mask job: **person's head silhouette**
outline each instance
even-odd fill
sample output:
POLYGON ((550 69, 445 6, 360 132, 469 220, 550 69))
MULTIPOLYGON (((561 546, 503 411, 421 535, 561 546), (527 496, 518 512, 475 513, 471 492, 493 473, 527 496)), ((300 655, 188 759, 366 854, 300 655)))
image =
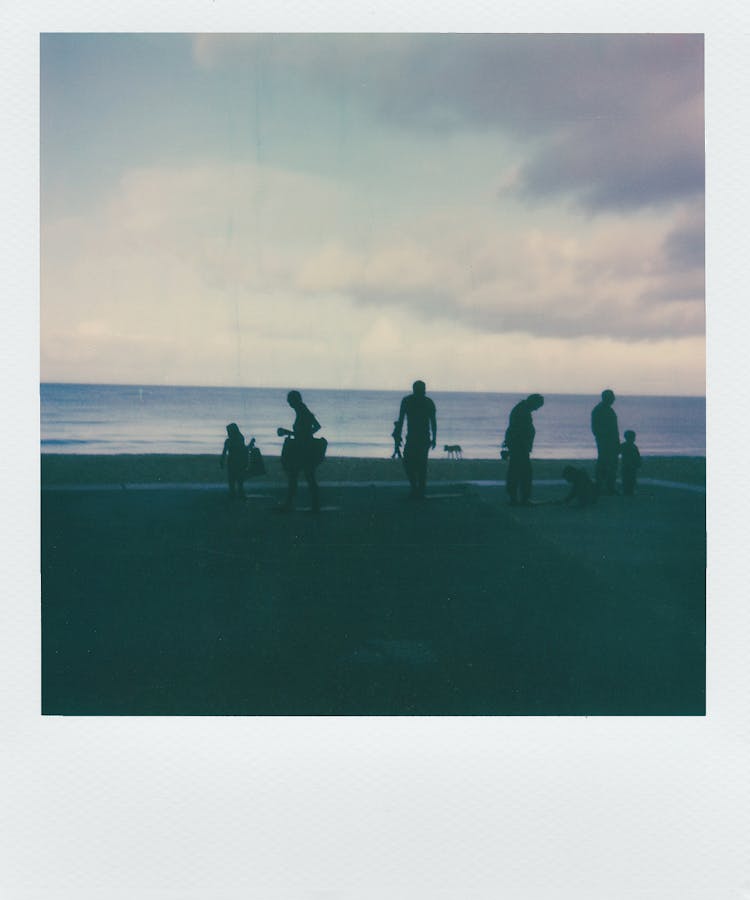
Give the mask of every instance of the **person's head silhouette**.
POLYGON ((624 438, 627 443, 633 443, 636 437, 636 433, 631 430, 626 430, 624 433, 624 438))
POLYGON ((615 395, 613 391, 609 389, 605 389, 601 394, 601 398, 604 403, 611 406, 615 401, 615 395))
POLYGON ((426 385, 422 380, 418 380, 413 383, 413 393, 418 396, 424 396, 426 392, 426 385))
POLYGON ((287 395, 287 401, 290 406, 291 407, 296 410, 302 405, 302 398, 300 392, 296 390, 291 390, 287 395))
POLYGON ((527 397, 526 402, 528 408, 533 411, 540 409, 544 404, 544 400, 543 396, 537 393, 533 393, 527 397))

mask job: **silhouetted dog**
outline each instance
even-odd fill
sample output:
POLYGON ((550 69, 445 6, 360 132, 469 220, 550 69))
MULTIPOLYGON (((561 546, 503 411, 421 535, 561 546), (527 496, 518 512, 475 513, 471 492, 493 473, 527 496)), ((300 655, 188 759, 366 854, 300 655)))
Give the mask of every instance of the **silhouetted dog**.
POLYGON ((458 459, 462 459, 462 449, 460 445, 444 445, 444 452, 448 454, 449 458, 458 459))

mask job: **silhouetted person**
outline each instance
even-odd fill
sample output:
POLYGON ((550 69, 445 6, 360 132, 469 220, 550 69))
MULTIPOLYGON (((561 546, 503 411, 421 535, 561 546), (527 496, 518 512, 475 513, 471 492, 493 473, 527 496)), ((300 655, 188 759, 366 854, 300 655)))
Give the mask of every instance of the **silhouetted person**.
POLYGON ((598 492, 596 486, 585 470, 568 465, 564 468, 562 473, 563 477, 570 485, 570 490, 567 496, 559 502, 563 504, 568 504, 576 501, 579 507, 585 507, 596 502, 598 492))
POLYGON ((621 468, 623 492, 625 495, 632 496, 635 491, 637 471, 641 465, 641 458, 639 450, 635 443, 636 433, 631 430, 625 430, 624 435, 625 441, 620 445, 620 453, 622 461, 622 468, 621 468))
POLYGON ((394 423, 394 429, 391 436, 392 436, 394 443, 394 449, 390 459, 402 458, 401 447, 402 440, 400 432, 398 430, 398 419, 394 423))
POLYGON ((436 410, 434 402, 425 394, 426 388, 424 381, 418 380, 413 383, 413 393, 403 398, 401 402, 399 416, 396 422, 393 435, 395 443, 400 445, 404 420, 407 422, 407 435, 403 453, 404 467, 411 486, 410 498, 421 499, 425 496, 428 451, 436 447, 436 410))
POLYGON ((595 476, 597 487, 609 494, 616 494, 615 486, 618 458, 620 450, 620 437, 616 413, 612 407, 615 400, 614 392, 608 389, 601 393, 601 402, 592 410, 591 419, 591 428, 596 440, 598 454, 595 472, 595 476))
POLYGON ((231 423, 226 426, 227 435, 220 460, 220 466, 223 470, 226 459, 228 486, 230 495, 244 498, 244 481, 247 469, 248 453, 244 437, 236 423, 231 423))
POLYGON ((529 505, 531 496, 532 470, 530 459, 535 433, 532 417, 532 413, 543 406, 544 398, 539 394, 532 394, 514 406, 510 414, 508 427, 505 434, 504 445, 507 449, 509 462, 506 480, 506 489, 512 505, 529 505))
POLYGON ((276 432, 280 436, 287 435, 288 439, 284 444, 281 461, 287 475, 288 485, 286 500, 279 510, 290 511, 293 507, 293 503, 297 488, 299 471, 304 472, 310 491, 312 512, 320 511, 318 486, 315 476, 315 468, 323 459, 327 443, 324 439, 315 439, 314 435, 321 427, 318 421, 303 402, 299 391, 293 390, 288 393, 287 402, 296 414, 292 430, 279 427, 276 432))

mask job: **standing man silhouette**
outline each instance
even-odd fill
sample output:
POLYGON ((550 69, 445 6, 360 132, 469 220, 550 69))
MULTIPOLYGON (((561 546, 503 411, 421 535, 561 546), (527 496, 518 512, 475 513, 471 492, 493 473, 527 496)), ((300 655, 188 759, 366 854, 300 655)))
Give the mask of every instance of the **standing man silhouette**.
POLYGON ((511 505, 530 505, 532 481, 532 469, 530 459, 535 433, 532 417, 532 413, 544 406, 544 397, 539 394, 532 394, 514 406, 510 414, 508 427, 505 434, 504 445, 508 448, 509 462, 506 480, 506 490, 509 496, 511 505))
POLYGON ((591 430, 595 437, 598 455, 595 471, 596 486, 610 495, 617 494, 615 484, 620 446, 620 437, 617 416, 612 407, 616 397, 612 390, 606 388, 601 395, 601 402, 594 407, 591 414, 591 430))
POLYGON ((399 443, 405 418, 407 422, 407 436, 403 454, 404 467, 411 486, 410 498, 415 499, 422 499, 425 495, 427 464, 429 449, 436 447, 436 410, 434 402, 425 394, 426 388, 424 381, 418 380, 413 383, 413 393, 403 398, 394 430, 394 442, 399 443))

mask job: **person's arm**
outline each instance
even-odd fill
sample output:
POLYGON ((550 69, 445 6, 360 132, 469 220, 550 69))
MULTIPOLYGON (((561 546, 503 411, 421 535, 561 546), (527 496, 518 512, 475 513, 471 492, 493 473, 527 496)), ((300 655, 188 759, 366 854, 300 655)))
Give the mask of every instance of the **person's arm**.
POLYGON ((436 449, 437 422, 436 424, 436 409, 434 403, 431 403, 430 416, 430 423, 432 431, 432 441, 431 445, 432 449, 436 449))
POLYGON ((402 439, 402 430, 406 412, 406 398, 403 398, 400 406, 399 416, 394 429, 393 435, 394 439, 400 444, 402 439))
POLYGON ((222 453, 220 457, 220 468, 224 469, 224 463, 228 450, 229 441, 227 438, 224 443, 223 449, 222 453))
POLYGON ((609 420, 610 438, 613 447, 617 446, 619 451, 622 440, 619 430, 619 426, 616 413, 610 408, 611 415, 609 420))
POLYGON ((293 430, 295 436, 303 440, 307 438, 311 438, 321 427, 312 413, 305 405, 298 413, 294 423, 293 430))

